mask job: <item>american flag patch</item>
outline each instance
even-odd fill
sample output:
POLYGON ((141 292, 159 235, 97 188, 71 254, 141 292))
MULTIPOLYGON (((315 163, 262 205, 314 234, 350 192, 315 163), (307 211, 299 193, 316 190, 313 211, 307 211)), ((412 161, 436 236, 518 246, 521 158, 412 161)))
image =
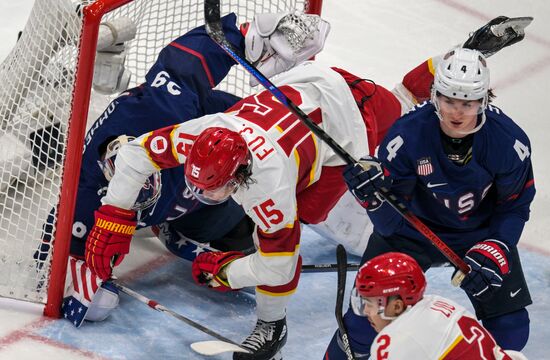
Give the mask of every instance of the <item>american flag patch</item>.
POLYGON ((426 157, 417 160, 417 174, 421 176, 425 176, 429 175, 433 173, 433 168, 430 157, 426 157))

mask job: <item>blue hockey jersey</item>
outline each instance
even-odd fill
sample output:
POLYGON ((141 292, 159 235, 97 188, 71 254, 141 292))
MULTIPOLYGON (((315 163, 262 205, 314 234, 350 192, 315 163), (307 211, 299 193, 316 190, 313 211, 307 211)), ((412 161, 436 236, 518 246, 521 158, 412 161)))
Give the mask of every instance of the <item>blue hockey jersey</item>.
MULTIPOLYGON (((393 180, 391 191, 404 201, 415 214, 450 246, 456 251, 466 250, 479 241, 490 238, 500 240, 515 246, 518 242, 525 223, 529 218, 529 207, 534 197, 535 191, 530 153, 531 149, 528 137, 515 123, 498 108, 491 105, 485 110, 486 122, 482 128, 474 134, 472 158, 467 164, 460 166, 450 161, 444 152, 441 137, 439 119, 431 102, 426 102, 417 106, 394 124, 380 145, 378 157, 389 171, 393 180)), ((378 209, 368 213, 377 231, 385 236, 393 234, 423 242, 429 242, 389 205, 385 203, 378 209)))

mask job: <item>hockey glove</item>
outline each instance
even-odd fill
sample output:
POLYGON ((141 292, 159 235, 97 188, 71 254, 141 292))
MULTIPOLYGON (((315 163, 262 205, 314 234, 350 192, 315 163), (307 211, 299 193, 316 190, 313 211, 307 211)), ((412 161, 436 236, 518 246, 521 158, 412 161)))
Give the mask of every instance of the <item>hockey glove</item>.
POLYGON ((349 189, 363 207, 370 211, 374 210, 381 206, 383 199, 378 192, 378 189, 382 189, 389 190, 392 184, 388 171, 384 169, 380 161, 374 157, 368 156, 361 159, 358 163, 346 166, 343 173, 345 181, 349 189))
POLYGON ((200 285, 206 285, 209 287, 222 292, 233 290, 228 283, 225 273, 225 267, 233 261, 245 256, 244 253, 237 251, 232 251, 228 252, 212 252, 202 253, 197 256, 193 262, 192 267, 192 275, 195 281, 200 285))
MULTIPOLYGON (((245 54, 248 61, 255 65, 260 72, 268 78, 290 69, 314 56, 322 50, 331 25, 317 15, 283 12, 285 13, 273 13, 257 14, 252 22, 241 25, 241 31, 245 37, 245 54)), ((251 76, 250 83, 251 87, 258 85, 257 80, 251 76)))
POLYGON ((507 245, 500 241, 492 239, 489 239, 478 243, 471 248, 466 254, 464 260, 470 266, 471 270, 465 277, 460 285, 462 289, 480 301, 487 301, 501 288, 503 280, 510 271, 509 262, 508 263, 509 250, 507 245))
POLYGON ((129 253, 130 242, 136 227, 135 212, 110 205, 102 205, 95 213, 95 223, 86 241, 85 260, 91 271, 103 280, 107 280, 111 276, 112 266, 116 266, 121 263, 125 255, 129 253), (114 256, 114 265, 112 262, 114 256))

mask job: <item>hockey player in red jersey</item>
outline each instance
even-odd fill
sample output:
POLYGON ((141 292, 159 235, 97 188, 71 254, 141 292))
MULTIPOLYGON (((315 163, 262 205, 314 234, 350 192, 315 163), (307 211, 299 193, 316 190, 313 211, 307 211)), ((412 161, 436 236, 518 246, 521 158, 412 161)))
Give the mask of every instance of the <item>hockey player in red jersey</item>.
POLYGON ((426 281, 423 271, 413 258, 403 253, 391 252, 375 257, 367 262, 359 269, 352 292, 351 301, 353 312, 358 316, 367 317, 372 327, 378 333, 371 347, 371 360, 395 359, 456 360, 464 359, 473 360, 521 360, 526 358, 520 353, 513 351, 505 351, 498 346, 490 334, 465 308, 453 301, 437 295, 424 295, 426 281))

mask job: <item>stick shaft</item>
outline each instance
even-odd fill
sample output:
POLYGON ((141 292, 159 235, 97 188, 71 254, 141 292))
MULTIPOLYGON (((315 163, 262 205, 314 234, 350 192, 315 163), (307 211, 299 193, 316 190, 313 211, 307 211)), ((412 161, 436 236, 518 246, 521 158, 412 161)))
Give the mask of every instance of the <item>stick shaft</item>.
POLYGON ((239 347, 241 345, 237 343, 186 317, 174 311, 169 309, 155 301, 146 297, 123 285, 122 284, 113 282, 114 286, 120 291, 141 302, 153 309, 167 314, 213 337, 224 342, 230 343, 239 347))

